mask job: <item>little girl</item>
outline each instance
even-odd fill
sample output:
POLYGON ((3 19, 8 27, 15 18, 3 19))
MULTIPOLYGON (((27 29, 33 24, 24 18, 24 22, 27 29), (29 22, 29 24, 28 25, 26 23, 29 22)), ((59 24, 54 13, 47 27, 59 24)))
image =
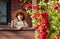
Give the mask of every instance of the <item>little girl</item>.
POLYGON ((15 19, 11 21, 11 27, 14 27, 19 30, 23 27, 28 27, 28 25, 24 19, 25 17, 23 13, 19 13, 17 14, 15 19))

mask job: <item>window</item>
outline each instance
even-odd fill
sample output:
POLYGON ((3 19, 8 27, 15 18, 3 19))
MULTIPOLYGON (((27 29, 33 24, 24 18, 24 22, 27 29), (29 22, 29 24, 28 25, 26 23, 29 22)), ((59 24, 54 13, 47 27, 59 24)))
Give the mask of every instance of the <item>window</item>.
POLYGON ((0 25, 7 22, 7 4, 6 0, 0 0, 0 25))

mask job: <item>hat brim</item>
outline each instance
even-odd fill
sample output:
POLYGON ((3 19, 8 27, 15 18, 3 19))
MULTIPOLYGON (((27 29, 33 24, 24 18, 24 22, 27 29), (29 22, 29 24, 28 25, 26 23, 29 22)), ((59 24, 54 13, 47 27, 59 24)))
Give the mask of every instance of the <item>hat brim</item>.
POLYGON ((17 14, 21 12, 24 14, 25 18, 29 16, 27 15, 26 11, 20 10, 16 10, 18 11, 14 11, 11 15, 11 19, 15 19, 17 14))

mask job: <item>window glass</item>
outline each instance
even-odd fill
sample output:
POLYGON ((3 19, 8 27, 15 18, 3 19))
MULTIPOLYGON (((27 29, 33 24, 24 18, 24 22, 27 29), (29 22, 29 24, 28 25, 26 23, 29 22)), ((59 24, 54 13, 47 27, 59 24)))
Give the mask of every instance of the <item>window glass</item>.
POLYGON ((6 13, 7 6, 5 5, 7 5, 5 0, 0 0, 0 23, 3 22, 7 22, 7 11, 6 13))

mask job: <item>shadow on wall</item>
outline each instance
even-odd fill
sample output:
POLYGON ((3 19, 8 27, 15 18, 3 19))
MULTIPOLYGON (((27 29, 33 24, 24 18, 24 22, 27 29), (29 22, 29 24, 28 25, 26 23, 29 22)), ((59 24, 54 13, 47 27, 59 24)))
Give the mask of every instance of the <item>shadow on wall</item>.
POLYGON ((30 28, 31 26, 32 28, 32 24, 30 16, 25 12, 27 11, 21 10, 18 10, 14 11, 11 15, 11 20, 14 20, 16 18, 16 14, 20 12, 22 12, 24 14, 25 18, 24 20, 26 21, 30 28))

